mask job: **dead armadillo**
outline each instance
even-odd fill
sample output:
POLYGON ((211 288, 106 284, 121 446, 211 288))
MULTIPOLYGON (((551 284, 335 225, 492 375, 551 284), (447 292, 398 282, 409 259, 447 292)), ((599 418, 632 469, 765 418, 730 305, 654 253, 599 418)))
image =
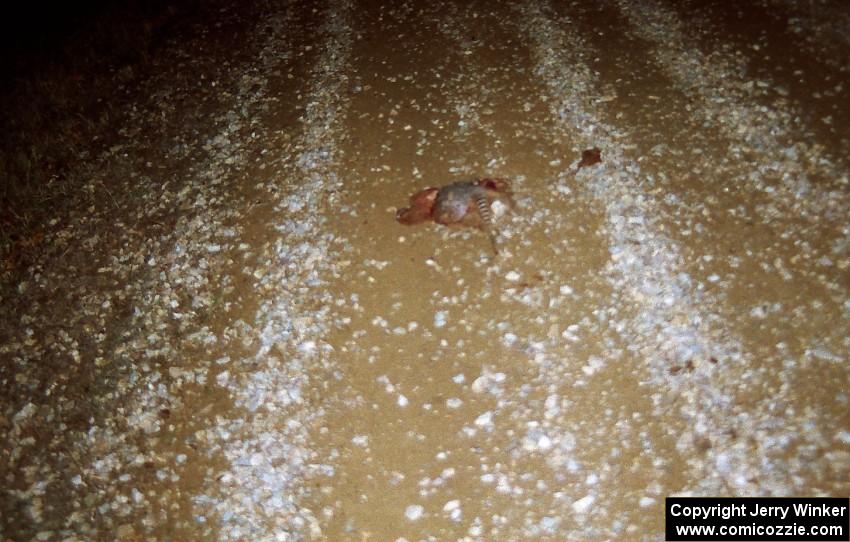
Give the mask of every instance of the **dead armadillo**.
POLYGON ((490 239, 494 252, 498 253, 495 234, 492 227, 493 218, 491 204, 497 200, 512 208, 513 202, 509 181, 502 179, 484 178, 473 181, 456 182, 439 188, 429 187, 413 195, 410 199, 410 206, 399 210, 396 215, 396 220, 403 224, 412 225, 431 220, 443 225, 457 225, 474 227, 486 232, 490 239))

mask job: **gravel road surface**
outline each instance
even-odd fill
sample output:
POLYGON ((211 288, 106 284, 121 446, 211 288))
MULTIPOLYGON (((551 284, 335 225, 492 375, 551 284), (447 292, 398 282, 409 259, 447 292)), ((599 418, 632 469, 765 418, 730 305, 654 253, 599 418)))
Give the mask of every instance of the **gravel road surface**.
POLYGON ((79 158, 80 205, 49 223, 39 256, 0 301, 0 474, 3 484, 0 531, 2 540, 438 541, 663 540, 664 496, 847 496, 850 484, 850 12, 845 1, 616 0, 552 2, 293 1, 236 3, 162 50, 150 77, 128 95, 126 126, 104 152, 79 158), (515 206, 495 206, 496 256, 482 231, 426 224, 406 227, 393 219, 410 195, 426 187, 485 177, 509 179, 515 206), (602 162, 580 165, 583 150, 598 148, 602 162))

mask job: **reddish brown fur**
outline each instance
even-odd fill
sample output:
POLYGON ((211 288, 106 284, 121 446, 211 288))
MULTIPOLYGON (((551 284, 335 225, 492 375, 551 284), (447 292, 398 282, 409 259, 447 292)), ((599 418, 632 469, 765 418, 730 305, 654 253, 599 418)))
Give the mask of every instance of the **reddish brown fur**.
POLYGON ((429 187, 411 196, 410 201, 410 206, 405 208, 399 209, 396 214, 396 219, 399 223, 407 225, 415 225, 432 219, 432 214, 439 188, 429 187))

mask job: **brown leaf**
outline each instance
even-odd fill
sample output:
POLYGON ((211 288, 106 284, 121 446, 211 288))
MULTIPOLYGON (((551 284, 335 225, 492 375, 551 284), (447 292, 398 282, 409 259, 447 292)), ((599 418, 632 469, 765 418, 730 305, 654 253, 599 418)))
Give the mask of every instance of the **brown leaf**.
POLYGON ((601 162, 601 151, 595 147, 593 148, 582 151, 581 159, 577 167, 580 168, 593 165, 601 162))

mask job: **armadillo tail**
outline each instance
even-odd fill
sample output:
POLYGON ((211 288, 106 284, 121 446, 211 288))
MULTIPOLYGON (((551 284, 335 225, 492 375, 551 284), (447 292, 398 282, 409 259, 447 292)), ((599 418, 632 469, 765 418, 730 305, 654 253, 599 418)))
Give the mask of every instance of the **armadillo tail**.
POLYGON ((492 212, 490 207, 488 197, 480 195, 475 198, 475 202, 480 216, 482 220, 485 224, 489 226, 492 222, 492 212))
POLYGON ((489 238, 494 254, 498 254, 498 249, 496 236, 492 228, 492 211, 487 197, 483 195, 477 195, 475 201, 479 215, 483 224, 483 228, 486 232, 489 238))

